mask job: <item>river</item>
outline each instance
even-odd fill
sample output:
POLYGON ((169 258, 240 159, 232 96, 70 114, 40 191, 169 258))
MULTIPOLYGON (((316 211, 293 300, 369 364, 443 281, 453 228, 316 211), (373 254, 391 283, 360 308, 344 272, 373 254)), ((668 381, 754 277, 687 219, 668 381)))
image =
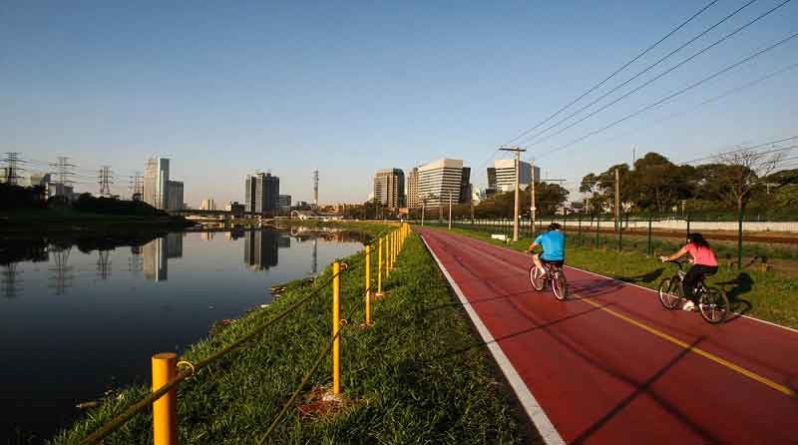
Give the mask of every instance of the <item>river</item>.
POLYGON ((105 391, 135 383, 148 383, 150 355, 160 352, 181 351, 206 335, 215 321, 238 317, 245 311, 271 302, 270 286, 317 274, 336 258, 347 256, 361 249, 360 236, 338 232, 320 233, 298 232, 293 233, 270 230, 125 235, 118 237, 55 239, 0 240, 0 363, 1 443, 38 443, 69 424, 79 413, 76 404, 99 399, 105 391))

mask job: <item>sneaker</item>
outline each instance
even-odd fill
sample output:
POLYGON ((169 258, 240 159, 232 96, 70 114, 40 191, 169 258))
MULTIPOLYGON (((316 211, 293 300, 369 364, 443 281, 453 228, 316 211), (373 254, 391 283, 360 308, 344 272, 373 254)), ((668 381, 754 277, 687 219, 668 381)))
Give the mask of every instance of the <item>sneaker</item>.
POLYGON ((696 308, 696 306, 694 302, 689 300, 687 301, 686 301, 682 307, 682 310, 689 311, 694 311, 696 308))

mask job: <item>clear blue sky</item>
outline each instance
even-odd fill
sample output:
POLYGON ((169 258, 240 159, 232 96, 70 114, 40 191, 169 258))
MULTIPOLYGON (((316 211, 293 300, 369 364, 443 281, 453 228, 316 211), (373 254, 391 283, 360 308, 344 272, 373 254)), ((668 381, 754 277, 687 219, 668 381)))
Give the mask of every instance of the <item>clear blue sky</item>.
MULTIPOLYGON (((495 148, 564 105, 705 5, 709 1, 415 2, 194 2, 192 6, 164 5, 160 2, 39 2, 6 0, 0 10, 0 151, 19 151, 23 158, 48 161, 65 154, 87 171, 109 163, 123 182, 153 154, 172 158, 172 177, 185 181, 187 202, 194 207, 206 196, 221 202, 242 199, 245 174, 266 169, 281 177, 281 190, 305 201, 312 197, 312 169, 321 170, 321 202, 366 200, 373 172, 379 168, 407 167, 444 156, 465 159, 477 184, 485 183, 484 162, 495 148)), ((792 3, 647 88, 577 126, 533 148, 545 175, 573 180, 617 162, 631 161, 633 144, 639 152, 658 151, 682 161, 738 144, 798 135, 798 68, 680 117, 656 123, 665 116, 691 107, 728 89, 798 61, 798 39, 662 107, 551 156, 544 153, 709 74, 798 29, 798 2, 792 3)), ((743 4, 742 0, 722 0, 672 38, 608 84, 610 88, 743 4)), ((643 78, 648 79, 778 3, 772 0, 760 0, 643 78)), ((96 193, 96 184, 83 187, 96 193)))

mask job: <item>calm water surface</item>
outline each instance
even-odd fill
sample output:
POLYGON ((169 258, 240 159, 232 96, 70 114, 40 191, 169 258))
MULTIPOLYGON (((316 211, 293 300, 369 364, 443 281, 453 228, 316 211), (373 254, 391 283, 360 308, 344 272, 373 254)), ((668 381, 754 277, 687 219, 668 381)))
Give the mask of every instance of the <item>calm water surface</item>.
POLYGON ((152 240, 139 236, 133 241, 104 240, 87 242, 49 241, 1 242, 0 247, 0 374, 0 444, 17 443, 17 438, 49 437, 79 414, 75 404, 100 398, 105 390, 134 383, 146 383, 149 378, 149 357, 156 352, 181 351, 206 335, 214 321, 239 316, 248 309, 271 302, 270 286, 317 273, 336 258, 349 255, 361 249, 361 243, 344 234, 311 235, 267 230, 206 233, 172 233, 152 240))

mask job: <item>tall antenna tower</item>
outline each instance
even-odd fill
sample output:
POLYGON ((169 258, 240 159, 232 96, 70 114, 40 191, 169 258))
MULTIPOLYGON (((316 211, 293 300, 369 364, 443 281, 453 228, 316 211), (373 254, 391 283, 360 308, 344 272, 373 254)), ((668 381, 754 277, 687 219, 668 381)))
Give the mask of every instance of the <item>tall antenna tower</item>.
POLYGON ((109 197, 111 196, 111 190, 110 185, 113 184, 113 174, 111 170, 110 166, 102 166, 98 173, 98 183, 100 186, 100 190, 99 192, 100 196, 109 197))
POLYGON ((19 171, 17 164, 20 161, 18 152, 6 152, 7 157, 4 160, 7 166, 5 177, 6 183, 13 185, 17 185, 17 180, 19 177, 18 173, 19 171))
POLYGON ((318 170, 314 170, 313 174, 314 192, 314 207, 318 207, 318 194, 319 176, 319 172, 318 170))

